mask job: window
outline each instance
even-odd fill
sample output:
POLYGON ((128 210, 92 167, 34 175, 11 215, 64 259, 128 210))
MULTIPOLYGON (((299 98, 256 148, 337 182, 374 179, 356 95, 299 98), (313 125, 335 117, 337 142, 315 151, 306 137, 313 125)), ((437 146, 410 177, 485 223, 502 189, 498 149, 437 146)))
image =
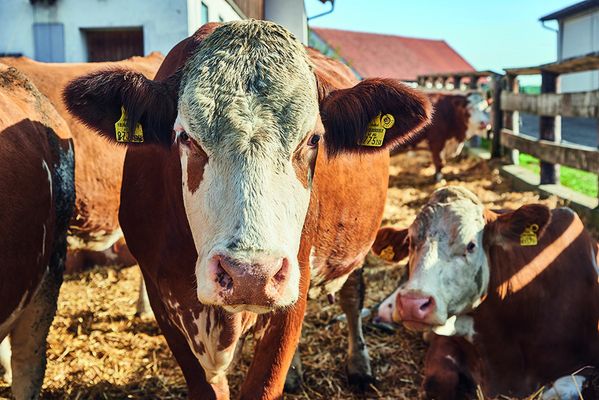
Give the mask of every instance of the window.
POLYGON ((64 31, 64 25, 61 23, 34 23, 33 26, 34 35, 35 59, 42 62, 65 62, 64 31))
POLYGON ((209 21, 209 10, 207 5, 203 2, 201 4, 201 23, 202 25, 208 23, 209 21))

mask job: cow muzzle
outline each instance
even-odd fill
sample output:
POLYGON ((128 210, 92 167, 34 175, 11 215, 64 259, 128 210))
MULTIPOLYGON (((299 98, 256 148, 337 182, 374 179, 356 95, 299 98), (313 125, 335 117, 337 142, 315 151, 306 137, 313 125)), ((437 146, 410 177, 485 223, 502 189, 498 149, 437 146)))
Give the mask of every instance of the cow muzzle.
POLYGON ((250 261, 245 260, 222 254, 217 254, 211 258, 208 264, 209 276, 215 284, 217 303, 232 312, 244 311, 265 312, 292 304, 297 299, 291 294, 290 285, 290 263, 289 258, 263 257, 254 258, 250 261))
POLYGON ((429 328, 433 325, 433 321, 437 307, 434 299, 431 295, 416 292, 400 293, 396 298, 395 309, 393 315, 394 322, 402 322, 408 329, 415 330, 423 330, 429 328))

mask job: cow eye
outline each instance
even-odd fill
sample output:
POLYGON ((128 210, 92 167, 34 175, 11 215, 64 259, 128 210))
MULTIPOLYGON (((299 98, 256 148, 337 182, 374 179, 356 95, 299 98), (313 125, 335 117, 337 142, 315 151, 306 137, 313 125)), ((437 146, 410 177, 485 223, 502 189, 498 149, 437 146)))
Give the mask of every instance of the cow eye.
POLYGON ((192 141, 186 131, 183 131, 179 132, 179 139, 181 142, 182 143, 187 145, 192 141))
POLYGON ((317 134, 315 134, 311 136, 308 141, 308 146, 312 147, 316 147, 318 144, 320 140, 321 136, 317 134))
POLYGON ((476 245, 472 240, 471 242, 469 242, 466 248, 467 252, 471 254, 475 251, 476 245))

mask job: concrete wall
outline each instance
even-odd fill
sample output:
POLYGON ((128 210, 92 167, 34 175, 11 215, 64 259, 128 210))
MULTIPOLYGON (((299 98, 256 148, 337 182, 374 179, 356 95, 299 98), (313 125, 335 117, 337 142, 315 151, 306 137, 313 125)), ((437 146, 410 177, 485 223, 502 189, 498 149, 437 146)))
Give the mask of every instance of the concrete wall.
POLYGON ((265 19, 275 22, 283 26, 293 33, 302 43, 307 44, 308 40, 307 18, 303 0, 265 0, 264 5, 264 11, 265 19))
MULTIPOLYGON (((585 55, 592 52, 599 52, 599 8, 596 10, 566 18, 560 22, 560 40, 558 52, 562 60, 577 56, 585 55)), ((599 71, 591 71, 564 75, 560 78, 561 92, 575 92, 599 89, 599 71)))

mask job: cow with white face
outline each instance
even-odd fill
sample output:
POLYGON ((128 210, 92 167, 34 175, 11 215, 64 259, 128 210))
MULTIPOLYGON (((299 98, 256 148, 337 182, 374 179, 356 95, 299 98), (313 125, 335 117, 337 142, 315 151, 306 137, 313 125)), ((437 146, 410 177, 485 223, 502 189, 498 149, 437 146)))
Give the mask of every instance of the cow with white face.
POLYGON ((430 116, 430 105, 425 96, 394 80, 370 79, 357 83, 345 66, 306 49, 282 27, 265 21, 241 21, 221 25, 209 24, 171 50, 153 81, 128 71, 103 71, 74 80, 65 91, 65 100, 72 112, 104 136, 129 142, 125 162, 119 219, 129 247, 142 269, 155 315, 186 378, 191 399, 229 398, 226 374, 239 339, 254 326, 257 342, 255 357, 241 390, 242 398, 280 399, 286 374, 298 342, 310 283, 329 293, 341 290, 341 306, 348 315, 350 330, 348 368, 349 377, 372 378, 359 317, 361 299, 351 285, 360 283, 353 271, 360 267, 375 237, 382 217, 388 180, 389 147, 411 141, 430 116))
MULTIPOLYGON (((432 330, 435 334, 425 362, 424 388, 430 398, 456 399, 459 383, 464 378, 481 386, 486 397, 492 398, 500 395, 525 397, 547 384, 587 366, 599 367, 599 333, 597 329, 599 314, 598 244, 585 229, 579 217, 567 208, 551 210, 538 204, 525 205, 516 210, 499 213, 486 209, 473 193, 461 187, 446 187, 434 192, 409 229, 382 228, 372 249, 379 254, 397 254, 395 261, 408 255, 409 279, 384 301, 378 316, 384 321, 402 322, 410 330, 432 330)), ((579 389, 570 388, 575 397, 557 397, 561 399, 578 398, 579 389)), ((585 381, 582 376, 579 380, 563 379, 571 383, 585 381)))

